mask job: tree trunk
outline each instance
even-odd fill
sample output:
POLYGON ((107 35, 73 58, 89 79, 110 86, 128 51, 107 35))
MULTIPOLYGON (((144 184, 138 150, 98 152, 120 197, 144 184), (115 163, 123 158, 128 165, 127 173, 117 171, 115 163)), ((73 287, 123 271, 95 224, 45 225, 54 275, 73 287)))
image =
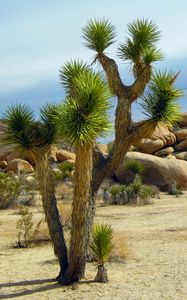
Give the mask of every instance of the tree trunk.
POLYGON ((79 281, 83 276, 85 267, 87 251, 86 242, 87 244, 88 209, 89 205, 88 201, 89 199, 90 185, 92 173, 92 148, 90 145, 86 146, 77 145, 76 150, 76 161, 74 175, 74 185, 73 200, 72 221, 72 225, 70 245, 69 264, 66 274, 58 281, 63 284, 69 284, 73 282, 79 281))
POLYGON ((63 228, 61 220, 57 206, 57 201, 55 195, 55 187, 53 179, 51 175, 51 170, 47 159, 43 158, 37 164, 37 169, 39 177, 40 187, 42 198, 43 206, 48 227, 50 236, 54 249, 55 254, 58 258, 60 267, 60 274, 58 275, 64 274, 67 269, 68 265, 68 260, 67 249, 64 237, 63 228))
POLYGON ((98 268, 97 274, 95 278, 95 281, 104 283, 108 282, 107 270, 106 269, 104 265, 99 265, 98 268))

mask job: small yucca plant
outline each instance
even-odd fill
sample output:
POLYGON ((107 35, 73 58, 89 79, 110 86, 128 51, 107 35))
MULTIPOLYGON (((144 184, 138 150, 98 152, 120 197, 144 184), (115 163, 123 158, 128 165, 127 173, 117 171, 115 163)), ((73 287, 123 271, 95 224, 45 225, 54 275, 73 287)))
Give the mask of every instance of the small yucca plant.
POLYGON ((97 276, 96 274, 95 280, 98 282, 103 282, 103 283, 108 281, 107 271, 105 267, 105 263, 109 260, 113 247, 112 240, 113 231, 110 225, 100 224, 102 225, 95 225, 95 226, 92 233, 92 238, 90 246, 97 261, 98 269, 97 276))

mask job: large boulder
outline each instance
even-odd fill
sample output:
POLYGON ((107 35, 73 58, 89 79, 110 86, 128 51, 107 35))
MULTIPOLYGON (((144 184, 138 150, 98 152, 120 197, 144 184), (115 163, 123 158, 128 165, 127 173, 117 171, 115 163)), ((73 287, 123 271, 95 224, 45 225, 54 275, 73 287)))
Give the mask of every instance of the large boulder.
POLYGON ((7 163, 7 169, 8 173, 10 171, 18 173, 21 172, 27 173, 35 171, 34 170, 32 166, 29 162, 18 158, 19 159, 16 159, 12 160, 7 163))
POLYGON ((11 151, 7 157, 7 162, 9 162, 15 159, 19 159, 17 158, 23 159, 24 157, 23 153, 21 151, 17 150, 12 150, 14 151, 11 151))
MULTIPOLYGON (((152 155, 135 152, 128 152, 125 159, 129 160, 130 159, 134 159, 140 161, 144 165, 145 169, 144 177, 147 184, 151 184, 155 185, 159 187, 163 190, 167 190, 169 185, 174 181, 182 188, 187 188, 187 162, 176 159, 170 159, 157 157, 152 155)), ((121 165, 115 174, 120 183, 125 183, 127 174, 125 170, 124 165, 121 165)))
POLYGON ((148 138, 144 138, 136 145, 138 149, 138 151, 149 154, 153 154, 157 152, 163 148, 165 148, 172 145, 176 142, 176 137, 174 133, 170 131, 168 127, 164 124, 159 124, 154 131, 152 135, 148 140, 148 138))
POLYGON ((186 139, 182 141, 181 142, 174 146, 174 149, 177 151, 186 151, 187 149, 187 139, 186 139))
POLYGON ((155 155, 160 157, 167 156, 173 153, 174 151, 173 147, 168 147, 163 149, 162 149, 155 153, 155 155))
POLYGON ((185 152, 174 152, 173 155, 176 155, 174 156, 178 159, 184 160, 187 160, 187 151, 183 151, 185 152))
POLYGON ((158 139, 159 140, 153 140, 144 138, 144 139, 140 140, 142 141, 137 145, 139 151, 144 152, 142 153, 153 154, 163 148, 164 144, 163 141, 158 139))
POLYGON ((180 129, 175 129, 173 132, 175 135, 177 139, 177 142, 179 142, 183 140, 187 139, 187 128, 184 128, 180 129))
POLYGON ((176 142, 176 137, 174 133, 170 131, 170 130, 167 125, 162 123, 163 124, 158 125, 152 135, 152 139, 158 139, 163 141, 164 147, 172 145, 176 142))
POLYGON ((61 149, 63 150, 57 150, 56 153, 56 157, 59 162, 63 162, 67 160, 74 160, 75 162, 76 157, 74 153, 68 151, 61 149))

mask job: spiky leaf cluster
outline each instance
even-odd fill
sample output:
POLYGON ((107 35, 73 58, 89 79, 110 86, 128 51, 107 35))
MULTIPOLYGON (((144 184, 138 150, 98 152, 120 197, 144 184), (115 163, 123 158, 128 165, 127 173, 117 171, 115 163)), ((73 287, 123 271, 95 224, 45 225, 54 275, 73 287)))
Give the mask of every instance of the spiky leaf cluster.
POLYGON ((82 144, 91 143, 98 137, 105 135, 110 127, 108 112, 110 106, 108 101, 111 96, 107 84, 101 77, 98 73, 88 72, 84 73, 84 72, 75 79, 74 84, 74 97, 67 97, 66 101, 58 108, 60 117, 59 120, 59 126, 61 129, 61 133, 64 139, 66 139, 69 143, 73 144, 78 142, 82 144))
POLYGON ((41 118, 38 122, 34 118, 32 110, 26 105, 18 104, 19 105, 14 105, 8 108, 4 116, 4 121, 6 125, 5 133, 2 139, 2 144, 11 144, 15 145, 22 150, 33 150, 31 149, 39 150, 47 145, 51 145, 55 141, 57 134, 57 127, 54 121, 54 114, 56 107, 52 105, 48 105, 41 109, 41 118))
POLYGON ((103 53, 103 51, 115 42, 116 32, 115 34, 115 29, 108 20, 103 19, 99 19, 97 20, 90 20, 87 25, 83 29, 83 37, 85 41, 85 46, 95 51, 99 54, 103 53))
POLYGON ((98 265, 104 265, 109 259, 113 248, 112 239, 113 231, 110 225, 100 224, 102 225, 96 225, 93 230, 92 235, 91 243, 90 246, 97 261, 98 265))
POLYGON ((74 86, 74 82, 77 77, 84 72, 86 72, 90 71, 90 69, 88 65, 81 60, 73 60, 66 62, 60 70, 60 79, 62 84, 65 88, 67 93, 70 94, 72 94, 74 86))
POLYGON ((167 71, 163 72, 158 71, 154 74, 151 82, 144 96, 142 96, 141 105, 143 109, 143 113, 146 115, 149 120, 156 122, 164 122, 171 126, 175 124, 176 122, 181 120, 180 106, 177 101, 182 95, 182 91, 175 87, 175 83, 177 75, 167 71))
POLYGON ((162 52, 156 48, 156 44, 160 38, 160 32, 155 24, 151 21, 144 19, 138 19, 128 25, 128 29, 130 37, 126 39, 125 43, 120 44, 118 50, 119 57, 124 60, 128 60, 135 64, 142 63, 145 65, 150 65, 152 62, 162 60, 163 56, 162 52))

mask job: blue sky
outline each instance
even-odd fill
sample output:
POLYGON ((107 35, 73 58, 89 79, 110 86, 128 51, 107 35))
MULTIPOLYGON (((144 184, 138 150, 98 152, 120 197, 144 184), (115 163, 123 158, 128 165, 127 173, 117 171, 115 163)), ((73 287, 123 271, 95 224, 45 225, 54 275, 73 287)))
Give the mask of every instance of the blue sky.
MULTIPOLYGON (((148 18, 153 20, 159 27, 162 32, 162 37, 159 44, 165 55, 165 61, 156 65, 162 68, 167 68, 174 71, 180 70, 180 77, 178 81, 178 85, 185 90, 187 86, 187 0, 159 0, 155 1, 141 0, 126 1, 122 0, 95 0, 91 1, 81 0, 77 1, 67 0, 0 0, 0 37, 1 41, 0 54, 0 114, 2 114, 7 106, 13 103, 23 102, 29 104, 37 113, 40 106, 48 102, 58 102, 64 99, 64 92, 59 82, 58 71, 65 61, 72 58, 81 58, 89 62, 93 59, 94 53, 83 47, 83 42, 81 36, 81 29, 90 18, 104 17, 109 19, 115 25, 118 34, 117 41, 122 42, 127 31, 127 23, 137 18, 148 18)), ((129 71, 128 67, 119 61, 122 77, 129 82, 129 71)), ((107 50, 107 54, 115 58, 117 44, 107 50)), ((134 114, 135 118, 141 118, 141 114, 139 108, 135 105, 134 114)), ((182 109, 187 112, 187 103, 185 99, 187 95, 181 101, 182 109)))

